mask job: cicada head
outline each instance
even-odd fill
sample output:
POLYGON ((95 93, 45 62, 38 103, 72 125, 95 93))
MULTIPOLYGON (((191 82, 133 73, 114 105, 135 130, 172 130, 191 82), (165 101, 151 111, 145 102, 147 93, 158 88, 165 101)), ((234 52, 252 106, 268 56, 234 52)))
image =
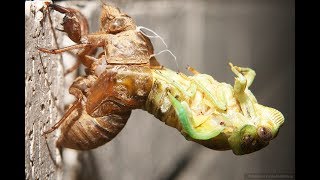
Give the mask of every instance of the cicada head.
POLYGON ((232 134, 228 140, 231 148, 235 155, 241 155, 251 153, 257 151, 261 149, 269 144, 269 141, 265 141, 261 139, 260 138, 258 134, 258 130, 255 126, 251 125, 246 125, 243 127, 238 131, 232 134))
POLYGON ((120 12, 120 10, 116 7, 107 4, 103 4, 102 10, 100 18, 100 30, 109 34, 115 34, 124 31, 131 30, 135 30, 136 28, 136 26, 132 18, 129 16, 120 12))
POLYGON ((243 126, 240 130, 236 131, 229 137, 228 141, 231 148, 235 155, 241 155, 251 153, 259 150, 263 148, 268 145, 270 141, 276 137, 279 131, 279 129, 282 125, 284 121, 284 116, 278 110, 268 107, 263 106, 256 103, 255 108, 259 121, 257 124, 247 125, 243 126))

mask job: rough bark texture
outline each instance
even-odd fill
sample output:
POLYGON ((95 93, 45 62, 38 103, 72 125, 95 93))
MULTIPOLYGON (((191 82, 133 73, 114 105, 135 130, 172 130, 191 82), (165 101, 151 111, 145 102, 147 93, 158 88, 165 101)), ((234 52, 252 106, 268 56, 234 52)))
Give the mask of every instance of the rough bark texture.
MULTIPOLYGON (((52 21, 51 25, 46 11, 40 7, 44 4, 40 1, 26 1, 25 6, 25 97, 25 173, 26 179, 62 179, 66 180, 77 179, 94 179, 95 170, 93 168, 95 167, 90 159, 91 152, 83 152, 66 149, 63 150, 63 160, 55 146, 55 142, 59 134, 59 130, 54 131, 48 135, 47 143, 51 151, 47 148, 45 138, 41 135, 43 131, 47 130, 57 122, 63 115, 65 106, 70 104, 76 99, 69 94, 68 90, 79 71, 75 71, 64 77, 64 70, 73 66, 77 59, 72 55, 68 53, 53 55, 40 52, 35 48, 38 47, 53 49, 59 47, 65 47, 74 43, 67 37, 65 33, 58 31, 54 28, 62 29, 60 24, 62 21, 63 15, 53 10, 50 14, 52 21), (54 164, 53 160, 62 164, 62 169, 57 168, 54 164), (50 158, 49 152, 53 156, 50 158)), ((83 14, 89 18, 93 14, 94 10, 98 8, 99 4, 93 3, 87 5, 84 1, 75 1, 58 3, 63 6, 77 8, 83 10, 83 14)), ((97 27, 97 23, 90 23, 90 25, 97 27)))
MULTIPOLYGON (((63 115, 58 111, 63 110, 63 91, 60 90, 64 88, 63 70, 61 62, 61 56, 57 55, 50 55, 39 52, 35 47, 55 47, 54 40, 50 24, 44 13, 41 12, 40 5, 33 2, 26 2, 25 5, 25 85, 25 173, 26 179, 59 179, 59 171, 57 171, 52 159, 50 157, 45 138, 41 134, 55 123, 63 115)), ((47 140, 50 148, 53 159, 60 158, 56 156, 57 152, 54 146, 54 139, 51 135, 47 140)), ((52 135, 56 134, 55 131, 52 135)))

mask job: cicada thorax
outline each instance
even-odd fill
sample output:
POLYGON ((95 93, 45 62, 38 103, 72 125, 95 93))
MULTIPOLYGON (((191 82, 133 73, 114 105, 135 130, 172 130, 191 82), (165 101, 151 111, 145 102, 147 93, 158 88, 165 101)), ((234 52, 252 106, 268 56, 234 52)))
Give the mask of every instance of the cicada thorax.
POLYGON ((108 35, 105 40, 104 50, 106 58, 108 64, 145 64, 149 64, 151 58, 154 50, 151 42, 149 38, 144 35, 138 30, 134 21, 131 17, 126 14, 122 13, 119 9, 111 5, 103 4, 100 19, 100 31, 108 35))
POLYGON ((153 47, 148 37, 145 36, 139 32, 135 30, 124 31, 116 34, 110 34, 105 47, 105 51, 107 62, 110 64, 149 64, 149 60, 153 54, 153 47))
POLYGON ((76 80, 70 88, 70 93, 75 95, 77 98, 82 99, 78 106, 78 107, 73 108, 67 118, 61 126, 61 135, 57 142, 57 146, 81 150, 86 150, 98 147, 113 139, 122 129, 125 125, 133 109, 141 108, 145 102, 152 86, 152 78, 151 71, 148 67, 135 65, 128 66, 126 65, 108 65, 105 71, 98 77, 91 75, 85 77, 81 77, 76 80))

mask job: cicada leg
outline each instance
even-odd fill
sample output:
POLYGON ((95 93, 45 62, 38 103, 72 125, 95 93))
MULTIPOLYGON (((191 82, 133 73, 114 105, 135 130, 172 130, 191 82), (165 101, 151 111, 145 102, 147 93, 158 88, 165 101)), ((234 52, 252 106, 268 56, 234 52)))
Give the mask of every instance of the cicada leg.
POLYGON ((42 133, 44 135, 48 134, 54 131, 69 117, 71 113, 77 109, 81 109, 82 108, 81 101, 82 101, 84 97, 84 93, 87 88, 91 87, 95 80, 94 76, 88 76, 86 77, 78 77, 74 82, 69 89, 70 94, 74 95, 77 99, 67 111, 61 119, 48 130, 42 133))
POLYGON ((206 129, 195 128, 191 123, 192 121, 193 123, 193 118, 194 118, 188 106, 185 102, 180 102, 169 92, 167 92, 168 94, 169 99, 173 106, 180 122, 183 128, 187 133, 189 136, 195 139, 202 140, 206 140, 215 137, 221 133, 224 128, 225 127, 219 126, 217 127, 212 129, 209 131, 206 129))
POLYGON ((230 66, 232 71, 238 76, 235 78, 234 89, 235 93, 239 94, 244 93, 245 89, 247 88, 247 79, 241 72, 241 68, 237 67, 238 66, 233 66, 233 64, 231 63, 229 63, 230 66))
POLYGON ((61 119, 48 130, 44 132, 43 131, 43 135, 49 134, 50 133, 56 130, 67 118, 75 109, 79 108, 80 104, 81 106, 81 100, 83 99, 78 99, 72 106, 72 107, 68 109, 68 110, 61 119))
POLYGON ((56 4, 50 4, 49 7, 63 14, 65 14, 65 18, 64 16, 63 21, 61 24, 62 25, 64 29, 59 31, 61 31, 66 32, 71 40, 77 43, 80 43, 81 37, 88 34, 89 32, 89 28, 87 19, 81 14, 78 10, 70 8, 66 8, 56 4))
POLYGON ((81 64, 81 63, 82 62, 78 61, 70 68, 65 70, 64 75, 65 76, 74 71, 78 69, 81 64))
MULTIPOLYGON (((46 137, 45 138, 46 145, 48 149, 50 158, 51 158, 54 164, 57 168, 61 168, 62 166, 62 164, 61 163, 57 163, 59 162, 53 158, 51 149, 50 148, 47 141, 47 134, 48 134, 54 131, 60 127, 68 118, 75 110, 81 110, 82 107, 81 102, 83 98, 83 95, 81 91, 79 90, 73 90, 72 93, 74 95, 77 97, 77 101, 72 104, 71 108, 69 108, 62 118, 49 129, 48 130, 43 132, 42 136, 46 137)), ((62 147, 58 146, 57 147, 61 156, 62 154, 62 147)), ((73 84, 70 89, 75 88, 73 84)))
POLYGON ((74 71, 77 70, 82 63, 83 62, 85 61, 90 63, 98 61, 98 59, 92 56, 91 55, 96 53, 97 49, 91 48, 91 51, 87 53, 91 54, 90 55, 90 56, 86 54, 85 53, 87 52, 82 52, 85 50, 81 50, 80 53, 76 54, 70 51, 67 52, 73 56, 78 59, 74 65, 68 69, 65 70, 64 75, 65 76, 74 71), (86 58, 83 60, 81 59, 86 58))
POLYGON ((192 67, 190 66, 188 66, 187 69, 188 70, 195 75, 200 74, 199 72, 192 67))
MULTIPOLYGON (((65 15, 61 24, 64 28, 60 31, 67 33, 68 37, 77 44, 62 48, 54 49, 39 48, 37 49, 43 52, 53 54, 58 54, 66 51, 70 51, 76 49, 81 49, 77 54, 79 61, 87 67, 90 67, 93 62, 92 59, 87 58, 87 55, 92 55, 96 50, 99 45, 95 42, 97 38, 88 38, 89 28, 87 20, 78 10, 70 8, 66 8, 55 4, 50 4, 49 7, 54 10, 59 12, 65 15)), ((78 62, 76 66, 64 73, 66 74, 77 68, 79 63, 78 62)))
POLYGON ((256 116, 256 113, 254 109, 253 104, 256 100, 252 93, 248 90, 248 88, 252 83, 254 79, 255 75, 255 71, 249 68, 244 68, 235 66, 234 67, 232 63, 229 63, 231 70, 238 76, 235 78, 234 89, 235 97, 236 97, 240 104, 241 109, 245 117, 252 118, 256 116))
POLYGON ((87 59, 85 55, 87 55, 88 52, 93 51, 91 50, 95 48, 94 46, 93 48, 91 44, 77 44, 66 47, 57 49, 50 49, 37 47, 38 50, 45 53, 54 54, 59 54, 64 52, 69 51, 76 49, 83 49, 80 53, 76 54, 78 55, 78 60, 87 67, 90 67, 93 62, 91 59, 87 59))
MULTIPOLYGON (((198 78, 192 78, 193 82, 196 84, 199 89, 201 89, 206 96, 209 97, 209 98, 214 106, 221 110, 225 111, 226 109, 226 105, 225 98, 224 96, 220 97, 218 97, 222 95, 219 93, 214 93, 209 91, 198 78)), ((188 70, 195 75, 198 75, 202 73, 200 73, 193 68, 189 66, 188 65, 188 70)))

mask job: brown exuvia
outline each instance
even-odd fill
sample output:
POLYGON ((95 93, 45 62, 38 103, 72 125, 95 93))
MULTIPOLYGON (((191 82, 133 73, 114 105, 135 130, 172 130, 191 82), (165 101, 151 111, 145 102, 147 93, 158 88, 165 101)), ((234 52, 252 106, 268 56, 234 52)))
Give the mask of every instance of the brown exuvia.
POLYGON ((86 66, 87 75, 78 77, 71 86, 69 90, 70 94, 74 95, 77 99, 58 122, 50 129, 43 134, 47 134, 60 127, 62 133, 57 141, 57 147, 64 147, 81 150, 86 150, 95 148, 104 144, 112 139, 119 133, 126 123, 133 109, 142 108, 147 98, 152 86, 152 78, 150 66, 156 67, 158 64, 153 56, 153 47, 148 37, 144 36, 141 32, 136 30, 136 25, 131 17, 123 13, 117 8, 103 3, 100 21, 100 30, 94 33, 88 34, 88 23, 82 14, 75 9, 67 8, 54 4, 48 6, 61 13, 65 14, 62 25, 69 38, 78 44, 63 48, 51 50, 43 48, 37 48, 43 52, 56 54, 75 49, 80 49, 77 55, 80 62, 86 66), (98 47, 104 50, 97 58, 90 56, 95 52, 98 47))

